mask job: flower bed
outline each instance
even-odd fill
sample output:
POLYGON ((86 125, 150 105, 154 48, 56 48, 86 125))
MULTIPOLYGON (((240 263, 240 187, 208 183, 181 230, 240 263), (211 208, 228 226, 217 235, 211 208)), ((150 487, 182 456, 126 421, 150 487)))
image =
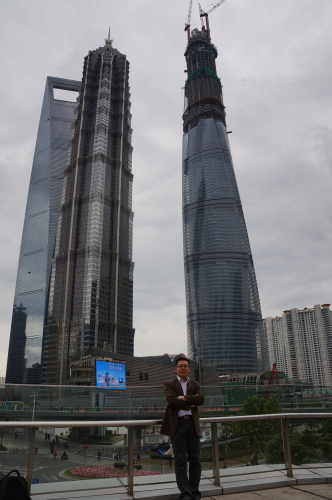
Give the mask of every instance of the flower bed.
MULTIPOLYGON (((128 470, 122 470, 109 466, 89 466, 81 466, 70 469, 70 474, 78 478, 92 478, 90 479, 99 478, 107 478, 128 477, 128 470)), ((160 475, 159 472, 146 471, 134 469, 133 473, 135 477, 136 476, 143 476, 160 475)))

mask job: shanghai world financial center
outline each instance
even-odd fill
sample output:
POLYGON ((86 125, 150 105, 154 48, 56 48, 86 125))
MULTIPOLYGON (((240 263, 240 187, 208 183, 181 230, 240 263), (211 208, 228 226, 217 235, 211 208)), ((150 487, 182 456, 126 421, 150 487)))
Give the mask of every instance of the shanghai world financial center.
MULTIPOLYGON (((99 347, 115 353, 134 355, 132 231, 133 224, 132 201, 132 162, 129 64, 125 56, 112 47, 109 37, 104 46, 90 52, 85 59, 82 82, 48 77, 44 96, 30 183, 19 262, 12 320, 6 378, 6 383, 26 383, 65 384, 71 357, 89 347, 99 347), (80 91, 76 103, 54 100, 53 88, 80 91)), ((205 363, 216 365, 220 373, 259 371, 266 368, 267 357, 259 298, 252 256, 229 145, 221 83, 216 71, 217 48, 211 43, 209 32, 204 29, 191 31, 185 53, 188 77, 185 86, 185 108, 183 118, 183 234, 187 321, 187 337, 188 357, 198 360, 199 352, 205 363)))
POLYGON ((84 61, 82 82, 47 77, 29 189, 18 268, 6 374, 6 383, 29 383, 64 384, 69 358, 87 347, 106 347, 114 352, 133 355, 134 341, 133 317, 132 206, 132 171, 131 120, 129 82, 129 63, 124 55, 112 47, 109 37, 104 46, 90 52, 84 61), (53 88, 80 91, 76 103, 53 99, 53 88))

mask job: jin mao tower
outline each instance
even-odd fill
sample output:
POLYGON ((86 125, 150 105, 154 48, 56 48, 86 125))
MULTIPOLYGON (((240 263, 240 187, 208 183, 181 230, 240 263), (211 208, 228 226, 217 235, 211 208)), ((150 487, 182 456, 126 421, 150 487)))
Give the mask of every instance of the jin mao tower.
POLYGON ((225 111, 221 82, 216 69, 217 49, 211 42, 207 13, 200 10, 201 19, 206 18, 206 28, 202 20, 202 29, 190 31, 190 15, 187 24, 188 42, 185 53, 187 78, 185 85, 185 108, 183 118, 183 233, 187 320, 187 334, 188 356, 197 360, 199 350, 204 362, 216 364, 221 373, 258 371, 267 368, 267 359, 260 304, 253 260, 233 164, 227 132, 225 111))
POLYGON ((104 46, 90 52, 85 59, 80 93, 74 115, 63 184, 51 278, 47 325, 44 334, 42 383, 64 384, 66 371, 70 357, 88 347, 106 347, 116 353, 132 355, 134 346, 133 311, 132 213, 132 162, 130 97, 129 86, 129 63, 126 57, 112 46, 109 35, 104 46))

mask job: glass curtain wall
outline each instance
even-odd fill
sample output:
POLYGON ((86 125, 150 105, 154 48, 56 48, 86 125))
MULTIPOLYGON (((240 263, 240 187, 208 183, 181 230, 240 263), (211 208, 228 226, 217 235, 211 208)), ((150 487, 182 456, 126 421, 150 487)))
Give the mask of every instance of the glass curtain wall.
POLYGON ((71 91, 80 91, 80 82, 51 77, 47 78, 31 174, 18 267, 8 354, 6 378, 7 383, 41 383, 41 359, 44 325, 47 307, 51 269, 51 261, 54 251, 58 210, 60 205, 63 176, 74 113, 75 102, 54 100, 53 88, 59 88, 71 91))
POLYGON ((193 30, 186 52, 188 78, 185 88, 185 100, 183 150, 183 231, 187 318, 187 332, 188 356, 197 360, 199 348, 204 362, 216 365, 220 373, 261 371, 267 367, 266 351, 259 297, 252 255, 229 145, 222 94, 222 87, 215 68, 216 50, 205 31, 193 30))
POLYGON ((111 40, 106 40, 105 46, 89 52, 84 63, 82 88, 75 112, 63 186, 51 280, 49 307, 43 354, 43 383, 62 384, 65 380, 65 373, 71 357, 89 347, 98 347, 115 352, 132 355, 134 347, 132 233, 133 224, 131 159, 132 155, 129 79, 129 63, 124 55, 113 48, 111 40))

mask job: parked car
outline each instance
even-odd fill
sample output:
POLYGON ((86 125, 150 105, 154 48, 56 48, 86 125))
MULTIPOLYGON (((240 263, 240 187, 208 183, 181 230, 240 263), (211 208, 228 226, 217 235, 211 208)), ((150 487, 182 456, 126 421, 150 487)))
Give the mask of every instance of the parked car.
POLYGON ((170 444, 165 442, 163 443, 157 443, 151 446, 151 451, 158 451, 160 449, 164 449, 162 450, 166 451, 170 449, 170 444))
POLYGON ((212 443, 212 439, 209 437, 205 438, 201 438, 200 443, 203 444, 210 444, 212 443))

